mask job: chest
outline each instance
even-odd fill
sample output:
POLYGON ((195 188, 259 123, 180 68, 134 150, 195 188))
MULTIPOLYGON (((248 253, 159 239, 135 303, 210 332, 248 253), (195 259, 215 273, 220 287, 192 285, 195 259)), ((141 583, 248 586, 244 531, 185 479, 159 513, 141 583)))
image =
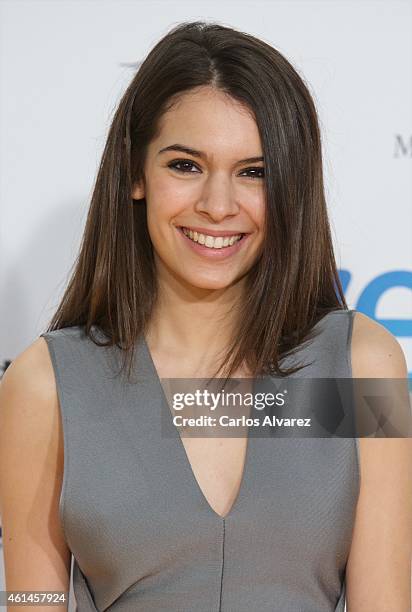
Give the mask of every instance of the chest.
MULTIPOLYGON (((313 571, 318 575, 344 566, 349 548, 357 481, 353 478, 355 467, 353 439, 265 439, 257 437, 197 438, 163 436, 159 428, 160 418, 171 418, 170 408, 166 405, 158 379, 145 377, 144 382, 127 390, 108 385, 99 405, 98 418, 92 418, 89 405, 72 403, 65 434, 69 441, 62 509, 66 531, 70 546, 93 586, 98 590, 100 583, 113 585, 116 593, 133 583, 143 589, 148 576, 159 576, 163 568, 174 565, 181 581, 183 567, 200 567, 202 580, 210 567, 222 568, 222 541, 226 540, 225 557, 226 578, 230 567, 238 568, 252 555, 251 567, 259 567, 259 581, 283 584, 291 577, 301 585, 313 571)), ((103 603, 113 600, 111 595, 103 603)))
MULTIPOLYGON (((199 437, 199 429, 195 429, 196 435, 191 437, 190 427, 180 429, 181 443, 185 461, 190 472, 195 486, 204 498, 205 502, 215 514, 221 517, 227 516, 233 507, 238 496, 244 479, 248 446, 248 428, 241 426, 237 428, 236 437, 232 435, 225 437, 222 428, 218 426, 213 432, 213 428, 205 428, 205 437, 199 437)), ((162 388, 165 399, 173 416, 172 400, 173 390, 173 378, 177 377, 190 380, 203 379, 209 377, 207 373, 194 372, 188 368, 184 371, 179 363, 179 374, 176 374, 175 367, 171 362, 151 353, 151 359, 155 368, 157 376, 162 383, 162 388)), ((253 391, 251 374, 244 369, 239 368, 232 374, 233 384, 237 392, 248 393, 253 391)), ((190 417, 196 417, 196 406, 184 410, 184 415, 190 417)), ((222 405, 218 405, 219 411, 212 414, 221 414, 222 405)), ((217 383, 215 390, 220 388, 217 383)))
POLYGON ((189 466, 197 485, 200 489, 206 500, 217 515, 224 516, 228 514, 236 499, 240 488, 244 472, 248 441, 247 437, 235 438, 196 438, 182 437, 182 442, 189 466))

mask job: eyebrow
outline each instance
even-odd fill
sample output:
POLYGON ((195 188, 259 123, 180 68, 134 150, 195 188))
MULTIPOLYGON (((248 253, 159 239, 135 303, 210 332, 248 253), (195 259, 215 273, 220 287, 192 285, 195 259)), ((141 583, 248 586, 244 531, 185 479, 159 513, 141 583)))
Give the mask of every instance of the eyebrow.
MULTIPOLYGON (((203 159, 206 159, 207 157, 206 153, 202 152, 186 146, 177 143, 172 145, 165 147, 159 150, 158 155, 165 152, 170 151, 176 151, 188 154, 189 155, 203 159)), ((246 163, 250 163, 263 162, 265 159, 261 156, 255 156, 257 157, 252 157, 241 160, 237 163, 241 164, 246 163)))

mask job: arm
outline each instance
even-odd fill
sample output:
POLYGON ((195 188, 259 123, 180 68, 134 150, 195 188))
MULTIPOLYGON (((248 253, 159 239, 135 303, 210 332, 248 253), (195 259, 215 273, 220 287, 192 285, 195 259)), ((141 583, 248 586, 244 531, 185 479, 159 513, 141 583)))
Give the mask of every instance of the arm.
MULTIPOLYGON (((2 519, 6 590, 69 591, 71 553, 65 542, 60 522, 58 506, 63 474, 63 442, 59 408, 53 370, 46 343, 43 338, 39 338, 17 357, 6 370, 0 385, 0 512, 2 519)), ((25 606, 24 610, 36 612, 50 612, 50 606, 38 606, 25 606)), ((8 606, 8 612, 21 610, 20 606, 8 606)), ((52 607, 57 610, 67 610, 67 604, 52 607)))
MULTIPOLYGON (((346 571, 347 596, 347 612, 411 612, 412 505, 412 438, 359 438, 361 488, 357 506, 352 543, 346 571)), ((404 354, 396 338, 381 325, 361 313, 356 312, 352 336, 352 369, 354 378, 407 378, 407 369, 404 354)))

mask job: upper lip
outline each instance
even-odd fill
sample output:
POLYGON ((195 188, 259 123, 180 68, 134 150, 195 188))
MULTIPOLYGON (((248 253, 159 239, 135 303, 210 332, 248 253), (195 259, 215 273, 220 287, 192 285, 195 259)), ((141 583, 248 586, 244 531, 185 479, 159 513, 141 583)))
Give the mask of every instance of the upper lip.
POLYGON ((193 226, 178 226, 181 228, 185 228, 203 234, 218 237, 224 237, 228 236, 239 235, 247 233, 247 232, 236 231, 222 230, 215 230, 204 228, 197 227, 193 226))

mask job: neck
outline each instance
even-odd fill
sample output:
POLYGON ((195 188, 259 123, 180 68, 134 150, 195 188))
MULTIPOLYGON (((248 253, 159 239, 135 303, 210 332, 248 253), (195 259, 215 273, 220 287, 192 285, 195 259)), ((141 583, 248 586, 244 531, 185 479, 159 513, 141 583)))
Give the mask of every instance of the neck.
POLYGON ((150 323, 145 334, 147 342, 152 352, 167 354, 170 359, 177 359, 181 363, 194 364, 205 363, 216 364, 216 358, 222 357, 227 349, 235 324, 236 306, 241 298, 242 281, 223 289, 204 289, 181 284, 175 280, 174 282, 159 282, 158 299, 154 309, 150 323))

